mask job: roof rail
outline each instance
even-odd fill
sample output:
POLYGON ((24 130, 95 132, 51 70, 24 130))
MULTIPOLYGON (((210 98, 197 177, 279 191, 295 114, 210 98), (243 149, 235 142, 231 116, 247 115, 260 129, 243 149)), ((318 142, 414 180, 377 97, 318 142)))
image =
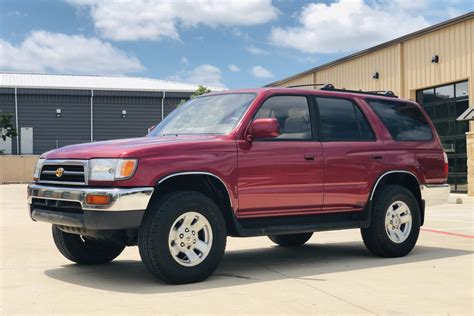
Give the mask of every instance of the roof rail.
POLYGON ((359 90, 341 89, 337 89, 333 88, 335 89, 321 89, 324 90, 329 90, 341 92, 346 92, 353 93, 370 95, 379 96, 383 96, 397 98, 399 97, 393 93, 395 92, 389 90, 385 91, 386 90, 376 91, 367 91, 359 90))
POLYGON ((305 87, 310 86, 323 86, 319 89, 321 89, 327 90, 334 89, 334 86, 331 84, 320 83, 316 83, 314 84, 305 84, 295 85, 287 86, 287 88, 305 87))
POLYGON ((395 95, 393 91, 389 90, 377 90, 375 91, 367 91, 368 93, 381 94, 385 96, 392 97, 399 97, 395 95))
POLYGON ((394 92, 390 90, 382 90, 370 91, 356 90, 344 89, 346 88, 341 89, 337 89, 333 84, 316 83, 314 84, 307 84, 295 85, 287 86, 287 88, 305 87, 310 86, 321 86, 320 90, 343 92, 344 92, 373 95, 380 95, 388 97, 398 98, 398 96, 394 94, 394 92))

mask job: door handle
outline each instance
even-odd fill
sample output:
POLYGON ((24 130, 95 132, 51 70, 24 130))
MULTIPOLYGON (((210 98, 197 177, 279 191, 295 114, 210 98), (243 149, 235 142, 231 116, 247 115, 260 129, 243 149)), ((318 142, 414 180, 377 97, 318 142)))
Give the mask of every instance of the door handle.
POLYGON ((316 156, 317 155, 313 154, 307 153, 309 154, 304 154, 304 159, 306 160, 311 160, 309 161, 314 160, 315 160, 316 156))
POLYGON ((373 155, 373 159, 378 160, 384 159, 383 158, 383 156, 379 155, 373 155))

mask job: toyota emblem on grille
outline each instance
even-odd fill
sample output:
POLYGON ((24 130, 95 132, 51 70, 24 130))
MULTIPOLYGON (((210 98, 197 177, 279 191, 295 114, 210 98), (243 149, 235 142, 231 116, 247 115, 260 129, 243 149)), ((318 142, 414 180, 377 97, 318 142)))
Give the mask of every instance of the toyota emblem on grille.
POLYGON ((56 169, 55 174, 57 178, 61 178, 64 173, 64 168, 60 167, 61 168, 56 169))

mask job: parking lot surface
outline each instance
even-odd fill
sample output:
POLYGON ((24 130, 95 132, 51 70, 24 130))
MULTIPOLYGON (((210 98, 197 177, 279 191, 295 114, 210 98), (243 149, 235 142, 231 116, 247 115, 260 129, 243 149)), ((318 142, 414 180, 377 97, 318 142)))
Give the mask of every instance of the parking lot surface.
POLYGON ((430 314, 461 314, 472 315, 474 311, 474 264, 473 260, 474 238, 474 204, 466 203, 460 205, 448 204, 428 209, 426 221, 415 249, 408 257, 391 259, 374 257, 365 249, 358 230, 351 230, 315 233, 306 246, 290 249, 275 246, 266 238, 229 238, 225 256, 217 272, 206 281, 195 284, 175 286, 165 284, 152 278, 140 261, 137 247, 129 247, 113 263, 97 266, 80 266, 73 264, 59 254, 52 241, 50 225, 32 222, 28 217, 25 185, 0 185, 0 218, 1 262, 0 315, 23 314, 93 314, 220 313, 311 314, 320 313, 367 314, 425 313, 430 314))

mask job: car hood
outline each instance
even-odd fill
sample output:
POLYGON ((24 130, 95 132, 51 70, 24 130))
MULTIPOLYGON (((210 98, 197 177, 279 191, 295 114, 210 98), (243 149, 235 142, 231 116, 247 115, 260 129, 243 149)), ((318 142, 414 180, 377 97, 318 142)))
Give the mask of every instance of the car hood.
POLYGON ((163 151, 164 148, 169 149, 178 145, 184 145, 188 143, 205 142, 212 142, 217 140, 221 137, 215 136, 202 135, 194 136, 189 136, 168 136, 135 138, 95 142, 68 146, 50 151, 42 155, 46 159, 81 159, 104 158, 138 158, 151 155, 156 155, 158 151, 163 151))

